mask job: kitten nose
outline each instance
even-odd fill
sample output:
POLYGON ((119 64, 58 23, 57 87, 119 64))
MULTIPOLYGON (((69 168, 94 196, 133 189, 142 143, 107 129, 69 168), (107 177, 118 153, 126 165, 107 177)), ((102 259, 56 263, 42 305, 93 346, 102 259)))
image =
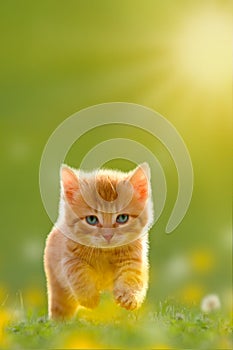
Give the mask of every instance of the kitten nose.
POLYGON ((112 238, 114 233, 110 232, 106 233, 104 233, 103 236, 107 241, 109 243, 111 239, 112 238))

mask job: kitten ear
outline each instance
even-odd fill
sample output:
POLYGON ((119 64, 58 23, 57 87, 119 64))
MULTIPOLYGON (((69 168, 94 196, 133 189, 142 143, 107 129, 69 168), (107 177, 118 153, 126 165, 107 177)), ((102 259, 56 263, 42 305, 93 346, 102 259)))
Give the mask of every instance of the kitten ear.
POLYGON ((141 164, 133 171, 133 173, 130 178, 130 182, 132 185, 137 195, 137 199, 141 201, 147 200, 149 192, 150 171, 149 165, 145 162, 141 164))
POLYGON ((67 200, 71 203, 73 203, 76 195, 79 188, 79 183, 77 175, 76 175, 72 169, 64 164, 63 164, 60 171, 61 177, 62 188, 65 196, 67 200))

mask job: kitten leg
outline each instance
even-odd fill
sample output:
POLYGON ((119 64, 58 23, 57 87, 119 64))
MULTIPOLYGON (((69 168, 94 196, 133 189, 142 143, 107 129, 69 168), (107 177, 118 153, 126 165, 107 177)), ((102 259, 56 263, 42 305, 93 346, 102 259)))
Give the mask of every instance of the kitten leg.
POLYGON ((49 319, 58 320, 63 320, 72 318, 75 314, 77 309, 78 304, 77 302, 69 292, 69 291, 65 289, 54 279, 53 278, 52 282, 48 283, 48 301, 49 315, 49 319))
POLYGON ((115 275, 113 293, 116 303, 122 307, 126 309, 131 310, 138 309, 142 304, 145 298, 148 285, 148 269, 147 264, 141 265, 137 264, 133 261, 124 261, 124 266, 120 266, 117 270, 115 275))
POLYGON ((92 309, 96 307, 99 303, 100 296, 100 292, 98 286, 98 281, 96 273, 93 268, 86 263, 82 261, 78 262, 76 262, 69 265, 66 269, 66 275, 68 279, 68 282, 73 294, 79 305, 88 308, 92 309))

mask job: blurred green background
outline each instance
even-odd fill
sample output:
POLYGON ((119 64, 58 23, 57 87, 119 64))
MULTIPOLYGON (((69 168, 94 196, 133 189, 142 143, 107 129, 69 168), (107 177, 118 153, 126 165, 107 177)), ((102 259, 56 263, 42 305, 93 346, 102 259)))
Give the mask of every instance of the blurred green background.
MULTIPOLYGON (((231 137, 232 133, 230 92, 231 80, 231 34, 231 1, 161 1, 102 1, 54 1, 0 1, 1 63, 0 67, 1 111, 1 176, 0 303, 8 293, 17 299, 19 293, 27 307, 36 304, 45 305, 46 293, 42 259, 45 239, 52 225, 41 202, 38 179, 40 158, 48 138, 58 125, 69 116, 81 109, 95 104, 117 101, 130 102, 145 105, 159 112, 175 126, 187 145, 193 162, 195 181, 192 201, 187 214, 182 222, 170 236, 165 234, 165 227, 176 198, 177 186, 177 173, 172 160, 164 146, 145 132, 126 126, 106 126, 87 133, 71 148, 66 160, 69 165, 78 167, 83 157, 95 144, 114 137, 128 137, 144 144, 158 157, 165 172, 168 184, 168 195, 165 210, 150 234, 151 279, 148 300, 152 302, 169 297, 174 297, 183 301, 198 303, 205 294, 218 293, 224 308, 228 313, 231 303, 231 255, 232 251, 231 228, 231 137)), ((107 165, 127 170, 133 166, 125 161, 114 160, 107 165)))

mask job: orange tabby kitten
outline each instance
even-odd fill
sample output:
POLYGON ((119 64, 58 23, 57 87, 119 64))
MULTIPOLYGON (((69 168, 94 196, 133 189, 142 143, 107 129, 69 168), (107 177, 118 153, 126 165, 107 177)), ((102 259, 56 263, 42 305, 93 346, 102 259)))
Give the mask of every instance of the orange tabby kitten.
POLYGON ((144 163, 129 173, 112 170, 102 170, 86 173, 63 166, 61 170, 61 191, 60 208, 58 220, 47 239, 44 258, 44 263, 47 280, 49 311, 49 318, 54 319, 65 319, 75 315, 78 306, 93 308, 98 305, 100 294, 102 290, 111 290, 117 304, 129 310, 140 307, 145 297, 148 285, 148 231, 152 223, 153 215, 151 196, 149 165, 144 163))

